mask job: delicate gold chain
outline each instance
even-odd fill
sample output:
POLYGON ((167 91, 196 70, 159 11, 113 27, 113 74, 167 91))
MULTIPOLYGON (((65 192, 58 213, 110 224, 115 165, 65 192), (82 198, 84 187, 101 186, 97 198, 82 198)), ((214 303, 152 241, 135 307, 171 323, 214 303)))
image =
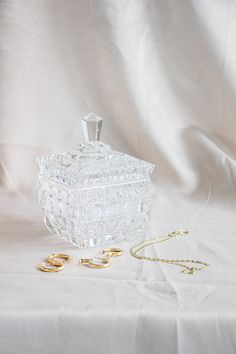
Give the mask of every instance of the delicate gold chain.
POLYGON ((168 240, 174 238, 187 235, 190 232, 181 230, 177 230, 169 233, 165 236, 160 238, 156 238, 148 240, 145 240, 132 247, 130 250, 130 254, 134 257, 138 259, 160 262, 179 266, 183 268, 183 273, 190 274, 192 274, 196 272, 206 268, 209 267, 209 263, 203 262, 198 260, 184 259, 180 259, 182 260, 176 259, 172 260, 155 257, 150 257, 139 255, 137 253, 146 247, 152 244, 160 243, 168 240), (189 266, 183 263, 189 263, 202 265, 201 267, 197 267, 189 266))

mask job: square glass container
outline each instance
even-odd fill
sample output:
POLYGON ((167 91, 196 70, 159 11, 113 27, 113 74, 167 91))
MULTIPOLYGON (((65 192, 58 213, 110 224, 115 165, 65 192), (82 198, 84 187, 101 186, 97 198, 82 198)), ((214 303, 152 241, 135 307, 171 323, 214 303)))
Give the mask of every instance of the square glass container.
POLYGON ((38 170, 39 201, 43 212, 45 224, 51 232, 63 239, 71 242, 80 247, 92 247, 125 241, 135 241, 144 236, 149 216, 151 204, 151 181, 150 176, 154 168, 154 165, 121 152, 115 151, 109 146, 100 141, 100 136, 102 125, 102 118, 93 113, 91 113, 81 120, 86 142, 78 146, 78 148, 70 152, 60 153, 37 158, 38 170))

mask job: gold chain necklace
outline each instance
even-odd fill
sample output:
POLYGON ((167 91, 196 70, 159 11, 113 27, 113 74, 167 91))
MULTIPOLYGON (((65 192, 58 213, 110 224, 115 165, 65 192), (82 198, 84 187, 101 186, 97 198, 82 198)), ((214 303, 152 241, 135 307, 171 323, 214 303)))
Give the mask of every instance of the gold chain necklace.
POLYGON ((160 243, 174 238, 187 235, 190 232, 181 230, 177 230, 169 233, 165 236, 160 238, 156 238, 148 240, 145 240, 132 247, 130 250, 130 254, 134 257, 138 259, 153 261, 176 265, 181 267, 184 268, 182 273, 191 274, 206 268, 209 267, 209 263, 204 262, 197 260, 184 259, 178 260, 179 259, 171 260, 155 257, 150 257, 139 255, 137 253, 146 247, 152 244, 160 243), (202 265, 201 267, 197 267, 189 266, 183 263, 190 263, 195 264, 202 265))

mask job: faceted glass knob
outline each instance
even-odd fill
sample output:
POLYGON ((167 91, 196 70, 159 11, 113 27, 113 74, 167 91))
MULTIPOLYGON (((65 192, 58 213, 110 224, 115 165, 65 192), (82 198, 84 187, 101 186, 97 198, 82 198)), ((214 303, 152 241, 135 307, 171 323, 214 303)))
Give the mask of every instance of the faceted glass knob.
POLYGON ((95 142, 100 141, 100 137, 101 133, 103 119, 99 116, 94 113, 90 113, 82 119, 82 127, 86 142, 88 143, 91 142, 95 142))

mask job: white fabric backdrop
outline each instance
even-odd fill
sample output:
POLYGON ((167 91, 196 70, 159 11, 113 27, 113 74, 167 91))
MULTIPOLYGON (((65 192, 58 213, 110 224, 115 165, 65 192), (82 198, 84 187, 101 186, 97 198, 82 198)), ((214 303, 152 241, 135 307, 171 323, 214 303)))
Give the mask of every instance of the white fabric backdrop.
POLYGON ((3 0, 0 4, 0 186, 1 235, 0 280, 0 354, 83 353, 125 353, 236 354, 236 299, 235 262, 236 144, 235 134, 236 128, 236 3, 232 0, 53 0, 3 0), (154 201, 148 236, 152 237, 180 227, 189 229, 193 235, 187 239, 173 241, 151 251, 168 258, 196 258, 211 262, 211 268, 192 277, 184 275, 172 266, 143 263, 131 258, 128 253, 129 245, 123 245, 127 252, 123 258, 115 261, 113 267, 103 272, 79 268, 75 264, 58 275, 38 273, 35 265, 52 252, 68 252, 78 258, 82 255, 96 254, 96 250, 81 251, 49 235, 43 224, 37 201, 35 156, 72 149, 81 141, 80 119, 91 110, 105 118, 103 140, 118 149, 155 163, 157 167, 154 177, 154 201))

